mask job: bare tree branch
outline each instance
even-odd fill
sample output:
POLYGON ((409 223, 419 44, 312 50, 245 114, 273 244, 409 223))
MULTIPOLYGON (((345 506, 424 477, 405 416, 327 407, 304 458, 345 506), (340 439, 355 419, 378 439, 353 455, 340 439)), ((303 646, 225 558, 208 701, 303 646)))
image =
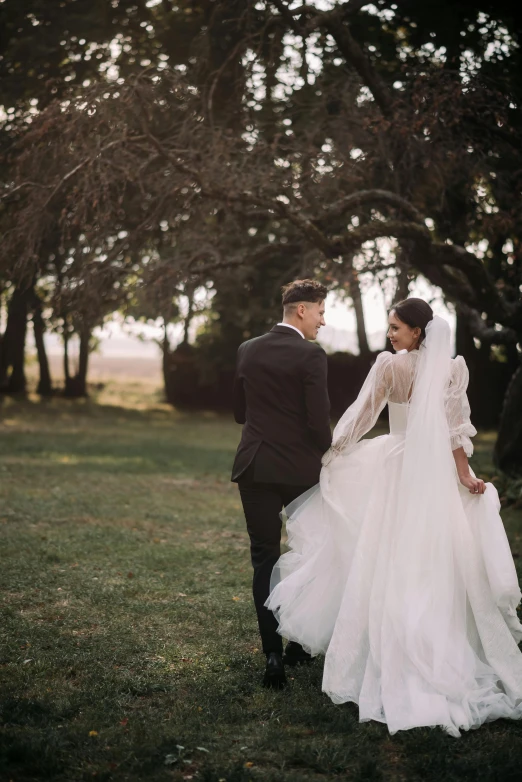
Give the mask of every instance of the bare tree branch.
POLYGON ((359 12, 361 9, 370 4, 367 0, 349 0, 345 5, 345 13, 352 16, 359 12))
POLYGON ((357 228, 349 231, 344 236, 334 237, 332 240, 339 249, 343 252, 355 252, 360 249, 363 244, 368 241, 372 241, 379 238, 390 237, 416 240, 416 241, 428 246, 431 241, 431 235, 429 229, 424 225, 415 222, 395 221, 373 221, 357 228))
POLYGON ((516 331, 510 328, 502 328, 500 329, 488 326, 478 311, 464 304, 459 304, 458 309, 459 313, 465 317, 472 333, 475 337, 488 344, 504 345, 511 344, 515 344, 519 341, 516 331))
POLYGON ((522 304, 509 303, 501 294, 496 287, 483 262, 465 248, 457 245, 434 242, 429 249, 430 258, 436 265, 451 267, 464 274, 474 293, 474 299, 471 303, 468 296, 468 305, 485 310, 496 320, 510 326, 516 327, 516 324, 522 321, 522 304), (479 300, 482 304, 478 305, 479 300))
POLYGON ((65 174, 52 191, 42 208, 45 209, 67 181, 73 177, 83 168, 92 163, 95 158, 110 149, 118 145, 124 144, 127 138, 120 138, 109 143, 97 151, 97 153, 88 157, 82 161, 72 169, 65 174))
POLYGON ((329 11, 320 11, 314 6, 305 5, 290 10, 282 0, 271 0, 283 17, 296 33, 306 35, 316 28, 321 27, 325 28, 334 39, 340 51, 351 66, 356 70, 363 82, 369 89, 385 117, 390 117, 392 113, 392 95, 373 67, 359 44, 353 37, 347 25, 343 24, 343 20, 354 15, 362 8, 370 3, 359 0, 352 0, 329 11), (312 17, 304 26, 296 23, 295 17, 308 15, 312 17))
POLYGON ((392 115, 393 100, 390 92, 371 64, 369 59, 364 52, 362 48, 352 35, 347 25, 339 24, 336 19, 326 18, 323 24, 335 41, 341 53, 357 72, 363 82, 372 94, 383 115, 389 119, 392 115))
POLYGON ((0 196, 0 200, 6 199, 11 196, 18 191, 27 187, 37 188, 42 189, 49 189, 51 185, 44 185, 40 183, 31 181, 26 181, 17 186, 0 196))
POLYGON ((391 191, 376 189, 355 192, 348 195, 336 202, 324 207, 327 219, 340 217, 347 212, 365 204, 373 205, 378 203, 387 205, 400 210, 411 219, 421 224, 424 222, 422 215, 410 202, 395 193, 391 191))

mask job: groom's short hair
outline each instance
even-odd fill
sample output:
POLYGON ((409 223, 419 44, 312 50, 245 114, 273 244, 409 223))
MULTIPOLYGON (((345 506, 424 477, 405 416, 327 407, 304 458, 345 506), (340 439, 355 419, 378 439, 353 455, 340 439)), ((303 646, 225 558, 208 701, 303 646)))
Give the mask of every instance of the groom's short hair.
POLYGON ((300 302, 309 302, 314 303, 322 301, 327 297, 327 288, 321 283, 317 281, 308 279, 296 280, 282 287, 282 301, 284 309, 290 308, 300 302))

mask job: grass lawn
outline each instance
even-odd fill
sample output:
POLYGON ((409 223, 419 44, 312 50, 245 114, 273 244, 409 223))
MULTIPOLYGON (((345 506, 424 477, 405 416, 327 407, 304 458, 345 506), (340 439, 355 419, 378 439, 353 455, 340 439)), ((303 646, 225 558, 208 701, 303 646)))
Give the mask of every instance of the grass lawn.
MULTIPOLYGON (((1 691, 0 780, 195 780, 209 782, 332 780, 513 781, 522 779, 522 722, 497 721, 455 741, 438 730, 419 729, 390 737, 385 726, 374 723, 359 724, 355 705, 335 706, 321 691, 322 659, 294 673, 286 692, 264 691, 259 685, 263 667, 250 591, 251 574, 247 537, 236 487, 227 479, 240 428, 227 419, 212 415, 183 415, 159 404, 123 404, 106 393, 97 403, 53 400, 48 403, 4 401, 0 408, 0 541, 2 600, 0 667, 1 691)), ((521 547, 522 515, 521 511, 504 514, 515 553, 521 547)), ((491 475, 489 460, 492 436, 482 435, 477 451, 478 471, 491 475)))

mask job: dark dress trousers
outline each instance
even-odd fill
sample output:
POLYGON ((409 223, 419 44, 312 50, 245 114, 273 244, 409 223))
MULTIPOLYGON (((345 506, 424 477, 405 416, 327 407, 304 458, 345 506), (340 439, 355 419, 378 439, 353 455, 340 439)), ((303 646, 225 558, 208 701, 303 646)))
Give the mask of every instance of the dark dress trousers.
POLYGON ((277 325, 266 335, 245 342, 239 347, 234 385, 234 413, 236 422, 244 425, 242 435, 233 466, 232 479, 238 483, 251 544, 251 557, 254 570, 253 593, 264 652, 282 652, 282 640, 277 631, 277 622, 272 612, 264 607, 269 591, 271 572, 280 555, 281 525, 281 509, 319 481, 322 454, 332 445, 329 418, 330 406, 327 389, 327 363, 325 351, 319 346, 304 339, 292 328, 277 325))

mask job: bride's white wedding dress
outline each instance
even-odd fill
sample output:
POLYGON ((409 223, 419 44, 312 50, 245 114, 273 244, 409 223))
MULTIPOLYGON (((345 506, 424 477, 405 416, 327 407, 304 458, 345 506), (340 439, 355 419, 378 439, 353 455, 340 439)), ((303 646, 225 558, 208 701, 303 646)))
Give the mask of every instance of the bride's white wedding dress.
POLYGON ((391 733, 419 726, 441 726, 452 735, 498 718, 522 718, 522 654, 517 647, 522 631, 515 610, 521 596, 513 561, 499 512, 498 494, 489 482, 485 494, 474 496, 459 484, 451 451, 462 445, 470 457, 474 431, 466 395, 468 372, 463 358, 450 359, 448 326, 438 317, 427 328, 427 338, 420 350, 394 355, 380 354, 356 401, 344 414, 334 432, 334 445, 324 460, 319 484, 287 507, 288 552, 283 555, 274 569, 268 605, 278 618, 280 634, 303 645, 311 654, 325 653, 323 689, 336 704, 351 701, 359 705, 360 721, 377 720, 386 723, 391 733), (389 407, 390 435, 360 440, 373 427, 386 403, 389 407))

